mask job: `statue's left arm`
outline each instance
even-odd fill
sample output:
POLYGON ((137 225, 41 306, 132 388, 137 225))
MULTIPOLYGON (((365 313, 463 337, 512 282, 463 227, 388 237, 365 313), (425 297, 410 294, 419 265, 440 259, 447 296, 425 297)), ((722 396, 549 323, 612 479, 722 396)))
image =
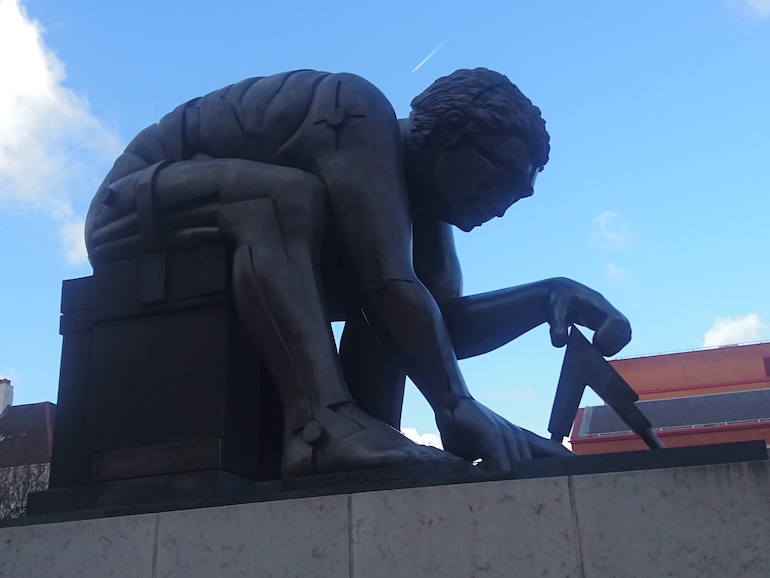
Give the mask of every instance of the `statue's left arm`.
POLYGON ((439 304, 457 356, 460 359, 482 354, 498 348, 543 323, 549 322, 552 345, 560 347, 566 343, 569 325, 579 324, 595 331, 593 343, 604 356, 616 355, 631 339, 631 327, 626 317, 597 292, 581 284, 566 278, 554 278, 492 292, 446 300, 439 304))
POLYGON ((426 216, 416 215, 414 221, 414 266, 418 277, 431 292, 440 308, 458 360, 489 352, 513 340, 532 329, 548 321, 551 327, 551 338, 554 345, 561 348, 566 342, 569 326, 575 323, 595 330, 594 343, 604 356, 614 355, 630 341, 631 329, 628 320, 600 294, 581 284, 566 278, 554 278, 492 292, 462 297, 462 276, 452 237, 452 226, 426 216))

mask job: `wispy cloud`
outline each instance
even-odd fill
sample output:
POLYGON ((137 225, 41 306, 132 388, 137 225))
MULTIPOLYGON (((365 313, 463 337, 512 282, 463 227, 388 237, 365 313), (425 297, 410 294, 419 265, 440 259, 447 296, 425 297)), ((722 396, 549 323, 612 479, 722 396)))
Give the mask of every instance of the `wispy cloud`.
POLYGON ((707 347, 724 345, 757 341, 767 336, 768 325, 762 322, 757 313, 753 313, 743 316, 734 316, 724 318, 716 317, 710 329, 705 333, 702 346, 707 347))
POLYGON ((730 5, 746 16, 758 18, 766 18, 770 17, 770 0, 729 0, 730 5))
POLYGON ((626 283, 630 280, 631 274, 629 269, 618 266, 611 262, 605 264, 605 272, 608 280, 614 285, 621 285, 626 283))
MULTIPOLYGON (((73 197, 95 190, 108 162, 120 152, 119 137, 91 113, 86 99, 64 86, 65 67, 44 43, 42 27, 38 22, 29 18, 20 0, 0 0, 0 55, 0 76, 3 80, 3 87, 0 91, 0 207, 16 211, 37 211, 48 216, 61 228, 62 239, 72 241, 74 224, 82 221, 72 210, 73 197)), ((85 254, 83 249, 75 250, 71 245, 61 247, 70 261, 82 260, 85 254)))
POLYGON ((633 230, 630 224, 621 217, 620 213, 613 211, 605 211, 593 219, 593 227, 589 237, 590 244, 595 247, 605 249, 628 249, 634 247, 638 239, 638 235, 633 230))
POLYGON ((85 223, 83 219, 74 217, 66 220, 61 226, 60 231, 60 236, 63 252, 65 257, 70 264, 77 264, 87 261, 87 254, 84 241, 84 227, 85 223))
POLYGON ((414 428, 402 427, 401 432, 409 439, 419 444, 443 449, 443 445, 440 436, 436 433, 420 433, 414 428))

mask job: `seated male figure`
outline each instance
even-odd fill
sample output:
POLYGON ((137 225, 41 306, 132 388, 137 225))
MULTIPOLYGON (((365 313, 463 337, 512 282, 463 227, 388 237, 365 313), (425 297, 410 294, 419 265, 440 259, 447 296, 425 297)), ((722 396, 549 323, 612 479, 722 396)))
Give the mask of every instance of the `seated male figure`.
POLYGON ((439 80, 412 102, 413 114, 399 121, 381 91, 359 76, 305 70, 246 80, 185 103, 137 136, 118 159, 94 198, 86 221, 86 243, 94 266, 138 256, 147 251, 191 246, 224 236, 233 248, 233 291, 238 315, 278 389, 284 411, 283 475, 291 476, 462 459, 481 459, 486 469, 509 470, 515 461, 570 453, 560 445, 519 428, 474 400, 466 386, 456 360, 492 350, 547 321, 554 345, 564 345, 569 325, 575 322, 595 330, 594 343, 605 356, 618 352, 630 339, 629 321, 599 294, 569 279, 552 279, 485 294, 462 297, 460 272, 450 226, 468 231, 505 211, 519 200, 532 195, 535 177, 548 161, 548 135, 538 110, 506 77, 486 69, 462 70, 439 80), (432 406, 447 453, 414 444, 397 432, 405 371, 432 406), (347 322, 338 356, 330 326, 334 319, 347 322))

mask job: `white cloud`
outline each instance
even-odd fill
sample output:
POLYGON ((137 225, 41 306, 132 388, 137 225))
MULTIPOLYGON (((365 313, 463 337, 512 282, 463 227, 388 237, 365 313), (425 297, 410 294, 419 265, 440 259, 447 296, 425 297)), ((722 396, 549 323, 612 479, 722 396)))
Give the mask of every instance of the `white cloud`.
POLYGON ((439 449, 443 449, 443 445, 440 436, 436 433, 425 433, 421 434, 414 428, 402 427, 401 432, 409 439, 416 443, 423 445, 434 447, 439 449))
POLYGON ((703 346, 708 347, 757 341, 761 340, 763 336, 767 334, 768 326, 762 322, 756 313, 752 313, 744 316, 736 316, 724 318, 717 317, 709 330, 705 333, 703 341, 703 346))
POLYGON ((770 0, 730 0, 730 4, 746 16, 764 18, 770 17, 770 0))
POLYGON ((631 248, 637 243, 637 235, 632 229, 629 223, 621 218, 620 213, 613 211, 605 211, 593 219, 593 227, 589 237, 590 244, 595 247, 605 249, 626 249, 631 248))
MULTIPOLYGON (((63 229, 63 238, 68 238, 72 230, 71 223, 77 220, 72 207, 73 198, 91 194, 96 188, 108 162, 121 152, 118 136, 91 113, 86 99, 64 86, 65 67, 44 43, 42 29, 39 23, 29 18, 19 0, 0 0, 0 77, 3 83, 0 93, 0 208, 37 211, 56 221, 63 229)), ((78 254, 69 247, 62 247, 70 260, 78 254)))
POLYGON ((85 223, 83 219, 72 218, 67 220, 61 225, 60 232, 60 236, 64 254, 69 264, 76 265, 87 261, 87 254, 84 237, 84 227, 85 223))
POLYGON ((613 285, 620 285, 626 283, 630 278, 630 270, 616 265, 609 261, 605 266, 605 272, 608 279, 613 285))

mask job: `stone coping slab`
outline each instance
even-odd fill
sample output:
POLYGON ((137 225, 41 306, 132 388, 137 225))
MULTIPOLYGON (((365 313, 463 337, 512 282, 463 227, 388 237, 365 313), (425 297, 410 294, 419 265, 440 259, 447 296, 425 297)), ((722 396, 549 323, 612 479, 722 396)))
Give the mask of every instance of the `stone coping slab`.
MULTIPOLYGON (((602 473, 768 460, 768 453, 763 441, 754 441, 658 450, 646 450, 609 454, 547 459, 519 463, 515 472, 485 473, 469 465, 457 464, 445 464, 355 472, 254 483, 250 492, 222 497, 172 502, 168 501, 73 511, 36 515, 14 520, 0 521, 0 527, 61 522, 74 520, 168 511, 244 503, 249 503, 415 487, 427 487, 467 483, 563 476, 572 476, 602 473)), ((66 489, 42 492, 32 497, 53 499, 55 505, 77 504, 82 488, 66 489)), ((127 490, 133 490, 142 480, 126 480, 127 490)), ((147 478, 147 484, 154 484, 159 477, 147 478)), ((97 486, 84 491, 99 491, 97 486)))

